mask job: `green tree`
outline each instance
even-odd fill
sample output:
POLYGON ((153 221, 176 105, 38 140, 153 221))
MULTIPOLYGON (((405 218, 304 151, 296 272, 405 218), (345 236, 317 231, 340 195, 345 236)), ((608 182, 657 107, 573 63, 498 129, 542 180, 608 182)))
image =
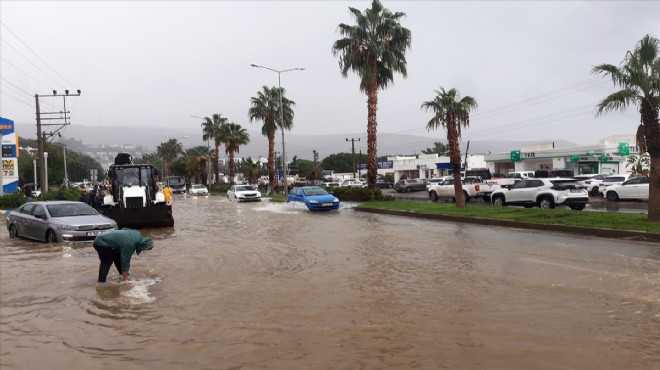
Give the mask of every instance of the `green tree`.
POLYGON ((640 114, 640 124, 637 129, 636 140, 640 153, 648 153, 650 158, 648 220, 655 222, 660 222, 660 124, 659 120, 660 102, 660 40, 649 35, 645 35, 637 44, 633 51, 628 51, 620 67, 609 64, 602 64, 594 67, 591 72, 611 77, 613 83, 621 89, 603 99, 597 106, 597 116, 614 111, 622 111, 631 106, 638 107, 640 114))
POLYGON ((232 184, 234 183, 235 163, 234 158, 234 154, 239 152, 241 145, 245 145, 249 143, 249 135, 246 129, 242 128, 240 124, 233 123, 228 123, 223 126, 223 130, 222 137, 224 141, 225 151, 229 158, 229 177, 232 184))
POLYGON ((268 141, 268 161, 267 165, 270 189, 273 189, 275 174, 275 135, 278 128, 290 130, 293 125, 293 119, 294 115, 293 108, 295 102, 288 99, 284 96, 286 90, 275 87, 270 88, 263 86, 261 91, 257 92, 257 96, 251 98, 251 106, 248 112, 250 122, 257 121, 262 121, 262 135, 267 137, 268 141), (281 122, 280 115, 280 92, 282 101, 284 122, 281 122))
POLYGON ((353 157, 352 153, 336 153, 328 156, 321 161, 321 167, 326 170, 332 170, 338 173, 353 173, 353 157))
POLYGON ((441 142, 434 142, 434 147, 432 148, 427 148, 421 151, 424 154, 438 154, 438 156, 446 156, 449 151, 449 150, 448 146, 441 142))
POLYGON ((169 166, 179 155, 184 153, 184 151, 181 143, 179 143, 177 139, 169 139, 169 140, 160 144, 157 148, 157 154, 163 158, 164 166, 164 171, 163 176, 167 178, 169 171, 169 166))
POLYGON ((405 53, 411 44, 411 31, 401 26, 399 22, 406 13, 399 12, 393 13, 384 7, 379 0, 373 0, 371 8, 367 8, 363 14, 359 9, 348 7, 355 19, 356 25, 339 24, 338 29, 343 38, 335 41, 332 48, 333 55, 338 56, 342 76, 347 77, 348 71, 356 72, 360 77, 360 90, 366 93, 367 97, 368 118, 367 129, 368 161, 367 165, 368 177, 368 182, 372 195, 371 200, 375 198, 377 171, 377 124, 378 90, 386 88, 393 80, 394 73, 401 73, 403 77, 407 77, 407 65, 405 53))
POLYGON ((459 145, 461 133, 461 127, 465 127, 469 126, 469 121, 470 111, 477 109, 477 102, 473 97, 467 96, 461 98, 460 93, 455 89, 451 89, 446 91, 441 86, 439 90, 435 90, 436 96, 433 100, 422 103, 422 108, 433 111, 434 115, 429 121, 426 126, 427 130, 436 130, 439 126, 446 129, 450 160, 453 170, 456 207, 465 207, 465 200, 462 189, 461 176, 461 155, 459 145))
POLYGON ((246 179, 248 179, 249 184, 256 184, 259 176, 262 170, 262 166, 259 162, 255 162, 251 157, 246 158, 241 161, 241 172, 246 179))
POLYGON ((202 137, 204 141, 213 140, 216 154, 215 160, 213 160, 213 169, 215 176, 216 184, 219 178, 219 171, 217 153, 220 153, 219 149, 221 144, 223 143, 222 132, 223 126, 228 122, 228 118, 222 117, 222 114, 217 113, 209 117, 205 117, 201 125, 202 127, 202 137))

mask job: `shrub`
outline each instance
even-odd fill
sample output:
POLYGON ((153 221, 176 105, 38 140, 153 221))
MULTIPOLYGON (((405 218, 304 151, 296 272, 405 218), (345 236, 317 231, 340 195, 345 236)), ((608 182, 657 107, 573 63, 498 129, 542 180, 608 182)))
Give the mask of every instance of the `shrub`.
MULTIPOLYGON (((371 190, 367 187, 356 187, 345 186, 341 187, 334 187, 328 190, 331 192, 341 201, 350 201, 359 202, 370 201, 371 197, 371 190)), ((375 200, 384 200, 393 199, 392 197, 384 196, 380 188, 375 188, 375 200)))
POLYGON ((25 203, 26 199, 21 192, 15 192, 13 193, 7 193, 0 197, 0 209, 7 210, 14 209, 25 203))

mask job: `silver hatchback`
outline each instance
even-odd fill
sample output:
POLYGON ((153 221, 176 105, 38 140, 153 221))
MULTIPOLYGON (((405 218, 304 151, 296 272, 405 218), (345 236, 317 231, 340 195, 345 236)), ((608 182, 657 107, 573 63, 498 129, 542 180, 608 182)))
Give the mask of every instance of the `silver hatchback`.
POLYGON ((41 201, 27 203, 12 211, 7 216, 7 227, 10 238, 23 237, 52 243, 61 242, 93 241, 100 233, 108 230, 117 229, 117 222, 101 214, 97 210, 82 202, 74 201, 41 201))

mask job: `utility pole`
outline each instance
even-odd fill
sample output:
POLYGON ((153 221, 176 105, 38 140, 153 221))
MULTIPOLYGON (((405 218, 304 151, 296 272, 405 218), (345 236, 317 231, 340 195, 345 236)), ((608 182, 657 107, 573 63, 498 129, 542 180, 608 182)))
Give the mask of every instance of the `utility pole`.
POLYGON ((66 110, 66 96, 80 96, 81 90, 77 90, 77 94, 69 94, 69 90, 65 90, 65 94, 60 94, 58 95, 56 90, 53 90, 53 95, 41 95, 35 94, 37 130, 37 135, 38 155, 37 159, 38 163, 39 178, 38 182, 42 192, 45 194, 48 188, 46 171, 44 163, 44 158, 46 135, 54 136, 60 129, 69 124, 67 114, 71 113, 66 110), (62 96, 64 100, 64 111, 54 112, 40 112, 39 97, 57 97, 62 96), (53 132, 47 133, 42 132, 42 126, 46 126, 48 125, 57 125, 62 126, 53 132), (42 120, 64 120, 64 123, 42 124, 42 120), (42 115, 47 115, 50 114, 58 114, 63 116, 58 117, 42 118, 42 115))
POLYGON ((346 141, 349 141, 349 139, 352 143, 352 147, 353 165, 353 177, 355 178, 356 165, 355 156, 355 144, 354 146, 355 141, 360 141, 360 138, 354 139, 356 138, 352 138, 350 139, 346 138, 346 141))

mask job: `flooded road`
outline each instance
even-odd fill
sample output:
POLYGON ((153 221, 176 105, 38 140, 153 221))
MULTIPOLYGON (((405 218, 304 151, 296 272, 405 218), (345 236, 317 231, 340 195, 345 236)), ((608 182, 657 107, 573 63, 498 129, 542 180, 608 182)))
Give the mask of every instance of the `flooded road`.
POLYGON ((221 197, 195 197, 179 195, 174 198, 175 228, 143 230, 156 241, 154 249, 132 259, 130 285, 121 285, 115 269, 110 272, 108 284, 97 284, 98 258, 91 245, 42 244, 26 240, 9 240, 3 218, 0 239, 0 368, 5 369, 530 369, 660 369, 660 246, 655 244, 562 235, 533 231, 431 221, 355 212, 349 204, 332 213, 311 213, 292 204, 263 202, 246 204, 231 203, 221 197))

